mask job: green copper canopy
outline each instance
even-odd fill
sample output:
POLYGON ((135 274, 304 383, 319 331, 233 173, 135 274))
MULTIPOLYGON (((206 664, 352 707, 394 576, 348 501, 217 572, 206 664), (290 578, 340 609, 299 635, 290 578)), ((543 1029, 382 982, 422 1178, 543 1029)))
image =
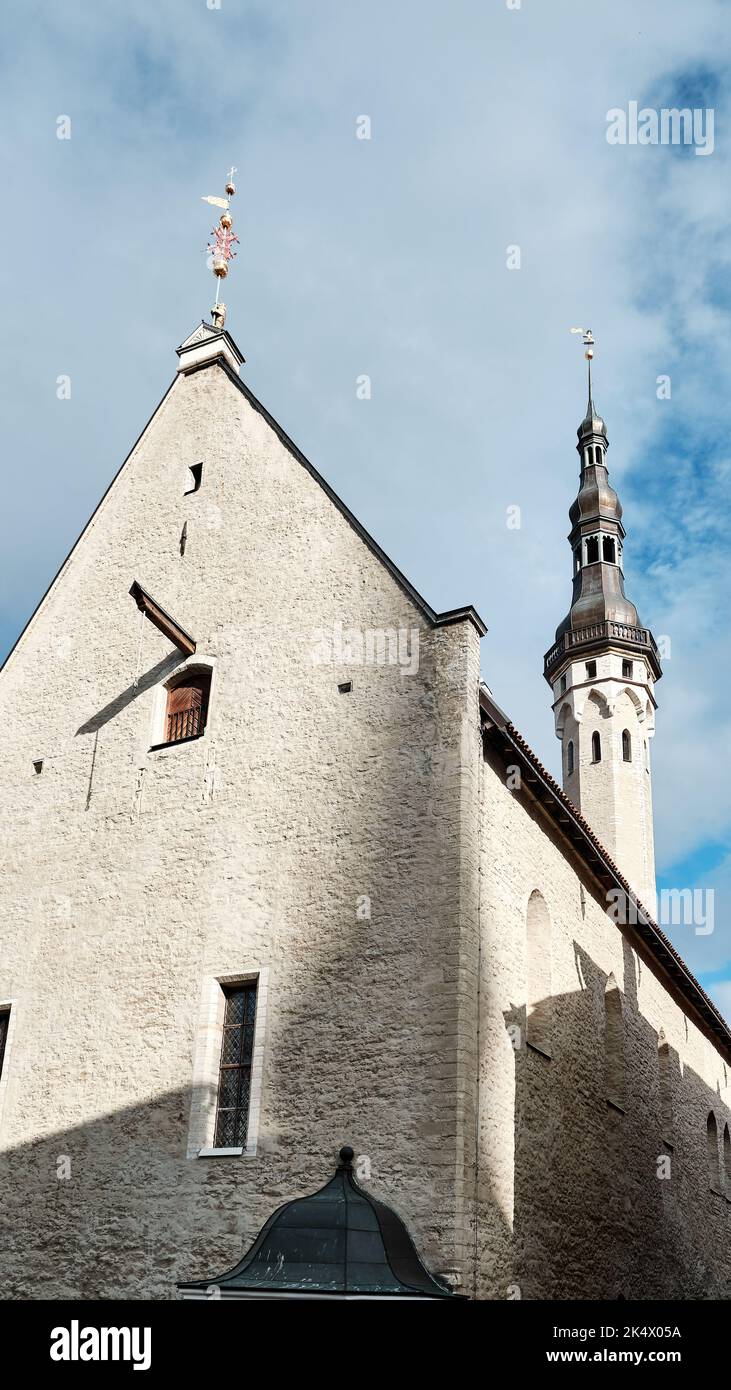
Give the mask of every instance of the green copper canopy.
POLYGON ((369 1196, 357 1183, 352 1172, 353 1149, 342 1147, 337 1172, 325 1186, 311 1195, 290 1201, 274 1212, 245 1256, 230 1272, 220 1276, 177 1285, 183 1294, 216 1286, 223 1296, 267 1295, 429 1298, 456 1298, 452 1291, 427 1271, 403 1222, 391 1208, 369 1196))

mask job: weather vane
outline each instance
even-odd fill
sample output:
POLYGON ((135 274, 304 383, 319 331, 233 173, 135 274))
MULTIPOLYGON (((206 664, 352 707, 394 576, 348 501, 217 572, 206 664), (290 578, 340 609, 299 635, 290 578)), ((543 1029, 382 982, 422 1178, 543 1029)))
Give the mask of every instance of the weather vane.
POLYGON ((211 310, 211 318, 216 327, 223 328, 225 322, 226 310, 225 304, 219 302, 221 280, 227 276, 230 261, 237 254, 232 247, 239 242, 239 238, 233 233, 230 200, 235 194, 236 189, 232 179, 236 169, 232 165, 225 187, 226 198, 222 198, 214 195, 203 196, 202 200, 222 210, 218 225, 211 231, 212 240, 205 249, 211 257, 211 267, 216 280, 216 295, 214 305, 211 310))
POLYGON ((594 356, 594 338, 591 330, 578 327, 572 327, 569 331, 573 334, 581 334, 583 343, 585 347, 585 358, 588 363, 589 396, 591 400, 592 391, 591 374, 591 362, 594 356))

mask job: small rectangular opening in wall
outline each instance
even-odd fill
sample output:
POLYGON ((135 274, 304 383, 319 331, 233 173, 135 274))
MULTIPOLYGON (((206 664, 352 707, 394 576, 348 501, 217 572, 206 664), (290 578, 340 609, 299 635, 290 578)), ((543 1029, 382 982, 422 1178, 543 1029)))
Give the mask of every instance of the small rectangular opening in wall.
POLYGON ((337 684, 338 693, 343 694, 351 693, 353 686, 352 680, 337 684))
POLYGON ((9 1006, 3 1006, 0 1010, 0 1078, 2 1075, 7 1041, 10 1022, 10 1010, 9 1006))
POLYGON ((35 775, 41 775, 43 768, 43 759, 33 760, 33 769, 35 775))
POLYGON ((586 675, 588 679, 595 679, 597 674, 597 665, 596 661, 586 661, 586 675))
POLYGON ((189 471, 191 475, 192 482, 192 486, 186 489, 185 495, 188 495, 200 489, 202 481, 203 462, 190 466, 189 471))

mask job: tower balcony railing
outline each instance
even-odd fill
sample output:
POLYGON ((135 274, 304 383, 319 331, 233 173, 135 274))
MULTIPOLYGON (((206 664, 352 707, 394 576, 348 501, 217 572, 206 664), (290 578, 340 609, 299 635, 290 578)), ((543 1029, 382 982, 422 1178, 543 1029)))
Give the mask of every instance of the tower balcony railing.
POLYGON ((587 625, 579 629, 566 631, 545 656, 544 669, 546 675, 562 656, 573 649, 594 646, 600 643, 613 641, 627 646, 649 648, 653 655, 658 669, 660 665, 660 653, 650 630, 623 623, 608 620, 587 625))

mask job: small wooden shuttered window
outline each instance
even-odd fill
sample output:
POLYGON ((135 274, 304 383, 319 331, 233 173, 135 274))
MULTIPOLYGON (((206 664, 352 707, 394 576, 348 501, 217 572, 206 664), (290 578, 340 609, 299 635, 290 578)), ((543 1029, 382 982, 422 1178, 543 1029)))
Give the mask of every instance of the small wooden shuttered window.
POLYGON ((224 991, 226 999, 220 1067, 215 1143, 216 1148, 246 1147, 257 992, 256 980, 226 987, 224 991))
POLYGON ((0 1077, 2 1076, 3 1066, 9 1023, 10 1013, 9 1009, 0 1010, 0 1077))
POLYGON ((185 676, 168 690, 166 717, 166 732, 165 741, 169 743, 199 736, 205 728, 209 700, 210 678, 209 673, 198 673, 185 676))

